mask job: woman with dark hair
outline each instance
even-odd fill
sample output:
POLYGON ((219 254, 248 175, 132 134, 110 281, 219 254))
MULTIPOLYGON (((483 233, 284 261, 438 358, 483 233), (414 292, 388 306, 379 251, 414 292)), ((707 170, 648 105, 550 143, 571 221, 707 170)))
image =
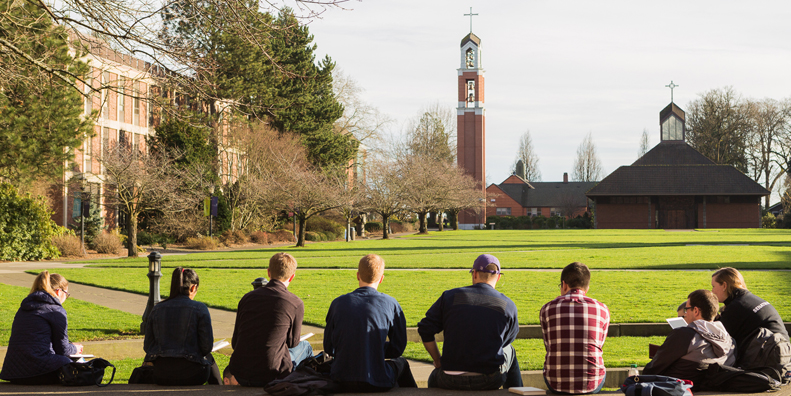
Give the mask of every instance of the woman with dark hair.
POLYGON ((146 321, 144 347, 146 353, 145 362, 153 362, 154 382, 160 385, 201 385, 207 382, 211 384, 220 384, 222 380, 217 366, 211 354, 213 343, 213 334, 210 315, 205 304, 194 301, 199 285, 199 278, 195 270, 178 267, 173 272, 169 297, 155 306, 151 311, 146 321))
POLYGON ((724 267, 714 272, 711 279, 712 291, 717 297, 719 302, 725 305, 719 317, 726 330, 735 340, 740 353, 749 344, 748 339, 750 335, 760 328, 765 328, 775 333, 783 334, 788 339, 789 335, 780 316, 777 311, 772 305, 748 291, 743 277, 737 269, 729 267, 724 267))
POLYGON ((45 270, 37 276, 29 294, 22 302, 15 316, 0 378, 16 384, 37 385, 59 383, 60 368, 72 362, 69 355, 82 353, 83 345, 70 343, 68 337, 68 324, 66 312, 62 305, 69 296, 67 279, 58 274, 51 274, 45 270))

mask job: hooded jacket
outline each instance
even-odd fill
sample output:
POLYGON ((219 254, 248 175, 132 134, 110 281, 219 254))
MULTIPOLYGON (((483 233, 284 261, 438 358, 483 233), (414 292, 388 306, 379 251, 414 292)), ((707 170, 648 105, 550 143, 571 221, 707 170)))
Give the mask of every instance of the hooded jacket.
POLYGON ((71 362, 69 355, 77 353, 77 348, 69 342, 67 328, 68 323, 65 310, 58 299, 43 291, 36 291, 27 296, 22 302, 13 322, 11 334, 0 378, 6 380, 28 378, 52 372, 71 362))
POLYGON ((711 322, 703 320, 696 320, 684 327, 672 330, 652 360, 645 367, 642 373, 661 375, 690 380, 694 383, 703 379, 708 365, 718 363, 729 366, 734 364, 736 356, 735 352, 736 344, 720 322, 711 322))
POLYGON ((789 335, 781 318, 777 311, 772 305, 745 289, 735 288, 724 302, 725 307, 719 318, 724 327, 732 336, 740 347, 746 347, 748 337, 760 327, 766 328, 775 333, 783 334, 788 339, 789 335))

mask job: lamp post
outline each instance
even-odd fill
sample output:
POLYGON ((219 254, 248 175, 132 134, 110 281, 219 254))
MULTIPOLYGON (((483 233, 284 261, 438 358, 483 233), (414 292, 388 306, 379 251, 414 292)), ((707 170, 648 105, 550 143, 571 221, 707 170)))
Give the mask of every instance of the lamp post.
POLYGON ((267 279, 264 277, 258 277, 260 278, 256 278, 251 284, 253 286, 254 290, 259 288, 262 287, 268 283, 267 279))
POLYGON ((161 269, 161 254, 155 251, 153 251, 147 256, 149 260, 149 265, 148 267, 149 271, 147 275, 150 281, 150 286, 148 302, 142 318, 141 329, 141 333, 145 335, 145 325, 149 315, 155 304, 160 303, 159 280, 162 276, 161 269))

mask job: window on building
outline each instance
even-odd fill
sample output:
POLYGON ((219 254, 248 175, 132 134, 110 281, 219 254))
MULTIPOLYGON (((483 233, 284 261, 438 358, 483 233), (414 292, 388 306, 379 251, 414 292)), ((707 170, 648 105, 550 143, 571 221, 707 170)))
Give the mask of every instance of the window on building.
POLYGON ((132 109, 133 117, 133 125, 140 126, 140 99, 139 97, 140 93, 139 82, 134 82, 133 87, 133 96, 134 94, 133 103, 133 111, 132 109))
POLYGON ((473 80, 468 80, 466 81, 467 91, 467 107, 474 107, 475 97, 475 81, 473 80))
POLYGON ((85 116, 90 116, 93 109, 93 102, 92 100, 93 96, 91 90, 91 88, 93 81, 92 77, 87 77, 86 80, 84 90, 85 95, 84 100, 84 112, 85 116))
POLYGON ((509 207, 505 208, 496 208, 496 215, 504 216, 505 215, 511 215, 511 208, 509 207))
POLYGON ((671 116, 663 122, 661 126, 662 132, 662 140, 683 140, 683 125, 682 121, 677 118, 673 116, 671 116))
MULTIPOLYGON (((109 119, 109 105, 108 100, 109 96, 109 92, 106 88, 102 90, 102 99, 101 103, 102 107, 101 106, 102 112, 102 118, 109 119)), ((109 81, 109 72, 103 70, 102 75, 102 88, 106 87, 109 81)))
POLYGON ((92 152, 93 154, 92 145, 92 138, 87 138, 84 144, 84 172, 92 172, 92 152))
POLYGON ((125 110, 126 100, 125 87, 126 81, 121 77, 119 77, 118 98, 118 117, 117 119, 121 122, 125 122, 125 110))
POLYGON ((527 215, 530 216, 534 217, 538 215, 539 213, 539 212, 538 208, 534 207, 532 208, 527 208, 527 215))
POLYGON ((550 217, 555 216, 561 216, 561 212, 560 208, 550 208, 550 217))

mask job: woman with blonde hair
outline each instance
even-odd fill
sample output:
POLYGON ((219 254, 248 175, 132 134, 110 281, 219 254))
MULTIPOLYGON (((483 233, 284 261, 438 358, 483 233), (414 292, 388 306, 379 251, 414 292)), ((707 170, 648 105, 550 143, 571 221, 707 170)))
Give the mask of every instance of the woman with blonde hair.
POLYGON ((712 291, 717 297, 718 301, 725 304, 724 308, 720 315, 719 319, 740 349, 746 347, 749 336, 761 327, 765 328, 773 332, 782 334, 788 339, 789 335, 780 316, 775 308, 769 303, 751 293, 747 288, 742 274, 733 267, 723 267, 714 272, 711 279, 712 291))
POLYGON ((51 274, 45 270, 37 276, 29 294, 22 302, 15 316, 0 378, 16 384, 38 385, 59 383, 58 375, 61 367, 72 362, 69 355, 82 353, 83 345, 70 343, 68 337, 68 324, 66 312, 62 305, 70 294, 68 290, 69 285, 67 280, 59 274, 51 274))
POLYGON ((201 385, 207 382, 211 384, 222 384, 222 377, 211 353, 214 342, 210 314, 205 304, 193 300, 198 293, 199 278, 195 270, 178 267, 173 271, 169 297, 154 307, 151 311, 145 325, 144 349, 146 353, 145 361, 153 364, 153 380, 158 385, 201 385))

